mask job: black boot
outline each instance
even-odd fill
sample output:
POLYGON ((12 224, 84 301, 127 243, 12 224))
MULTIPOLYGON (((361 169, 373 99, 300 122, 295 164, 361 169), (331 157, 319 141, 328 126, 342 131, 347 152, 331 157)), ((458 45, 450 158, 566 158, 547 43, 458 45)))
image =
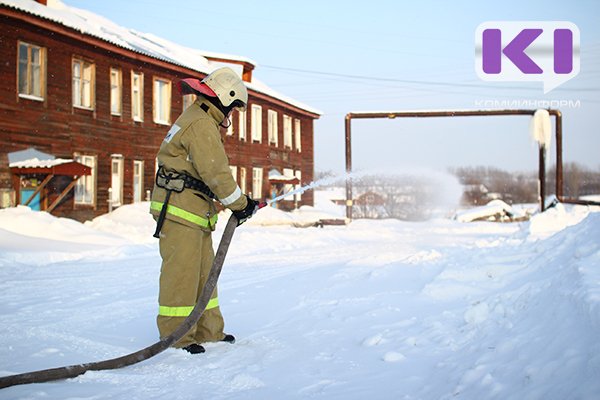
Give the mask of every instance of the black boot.
POLYGON ((225 334, 224 338, 220 341, 229 343, 231 344, 234 344, 236 340, 234 336, 230 334, 225 334))
POLYGON ((205 352, 205 348, 202 345, 194 343, 195 344, 192 344, 182 348, 184 350, 192 354, 198 354, 203 353, 205 352))

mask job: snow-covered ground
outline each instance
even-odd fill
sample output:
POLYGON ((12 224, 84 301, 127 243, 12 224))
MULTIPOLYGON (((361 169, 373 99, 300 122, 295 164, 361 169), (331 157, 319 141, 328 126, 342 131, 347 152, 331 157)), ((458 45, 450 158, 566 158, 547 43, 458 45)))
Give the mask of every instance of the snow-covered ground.
MULTIPOLYGON (((356 220, 346 226, 297 228, 323 211, 306 208, 299 213, 285 214, 266 208, 236 232, 220 281, 220 303, 226 319, 226 330, 238 338, 237 344, 209 344, 204 355, 192 355, 172 348, 145 362, 119 370, 92 372, 70 380, 0 389, 0 399, 402 399, 596 399, 600 398, 600 214, 590 207, 558 205, 528 222, 505 224, 484 222, 466 223, 443 218, 420 223, 391 220, 356 220)), ((84 224, 19 207, 0 211, 0 376, 110 358, 143 348, 157 340, 155 321, 160 261, 147 204, 129 205, 84 224)), ((336 215, 335 207, 328 206, 327 215, 336 215)), ((213 235, 216 247, 221 230, 213 235)))

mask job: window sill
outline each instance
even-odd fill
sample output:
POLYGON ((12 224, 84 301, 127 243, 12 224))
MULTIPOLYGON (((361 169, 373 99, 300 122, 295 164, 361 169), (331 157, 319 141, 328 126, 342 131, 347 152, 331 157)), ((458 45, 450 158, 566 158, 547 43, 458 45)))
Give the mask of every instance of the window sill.
POLYGON ((44 98, 33 95, 23 94, 19 94, 19 98, 35 101, 38 101, 43 102, 44 100, 44 98))
POLYGON ((77 105, 73 105, 74 110, 75 109, 78 109, 88 111, 94 111, 94 108, 88 107, 77 105))

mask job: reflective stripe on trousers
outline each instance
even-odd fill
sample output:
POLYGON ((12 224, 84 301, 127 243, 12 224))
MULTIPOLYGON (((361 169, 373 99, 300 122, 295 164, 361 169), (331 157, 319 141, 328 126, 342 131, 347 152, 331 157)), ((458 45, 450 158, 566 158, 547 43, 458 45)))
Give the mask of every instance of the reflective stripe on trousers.
MULTIPOLYGON (((181 306, 177 307, 163 306, 159 306, 159 311, 158 315, 168 317, 186 317, 191 314, 195 306, 181 306)), ((205 310, 209 310, 215 308, 219 306, 218 298, 217 297, 210 299, 205 309, 205 310)))
MULTIPOLYGON (((204 228, 213 228, 217 222, 218 217, 217 213, 208 219, 192 213, 170 204, 167 207, 167 213, 183 219, 198 225, 204 228)), ((163 206, 163 202, 152 201, 150 206, 151 210, 158 211, 160 212, 163 206)))

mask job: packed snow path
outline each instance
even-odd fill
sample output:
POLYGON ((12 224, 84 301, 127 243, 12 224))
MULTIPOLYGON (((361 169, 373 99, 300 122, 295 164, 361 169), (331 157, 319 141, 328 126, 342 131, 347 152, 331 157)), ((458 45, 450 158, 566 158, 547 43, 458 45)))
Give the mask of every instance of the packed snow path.
MULTIPOLYGON (((173 348, 145 362, 122 370, 91 372, 72 380, 7 388, 0 392, 0 399, 94 398, 113 399, 296 399, 312 398, 335 399, 595 399, 600 391, 600 214, 578 206, 564 210, 561 206, 522 224, 462 223, 445 219, 418 223, 356 220, 346 227, 307 228, 243 225, 235 235, 220 282, 220 300, 227 331, 237 336, 237 344, 208 344, 206 354, 194 356, 173 348)), ((5 375, 114 357, 140 349, 158 339, 155 320, 160 262, 156 243, 150 238, 153 226, 141 205, 121 219, 101 220, 85 225, 20 208, 0 212, 0 373, 5 375)))

